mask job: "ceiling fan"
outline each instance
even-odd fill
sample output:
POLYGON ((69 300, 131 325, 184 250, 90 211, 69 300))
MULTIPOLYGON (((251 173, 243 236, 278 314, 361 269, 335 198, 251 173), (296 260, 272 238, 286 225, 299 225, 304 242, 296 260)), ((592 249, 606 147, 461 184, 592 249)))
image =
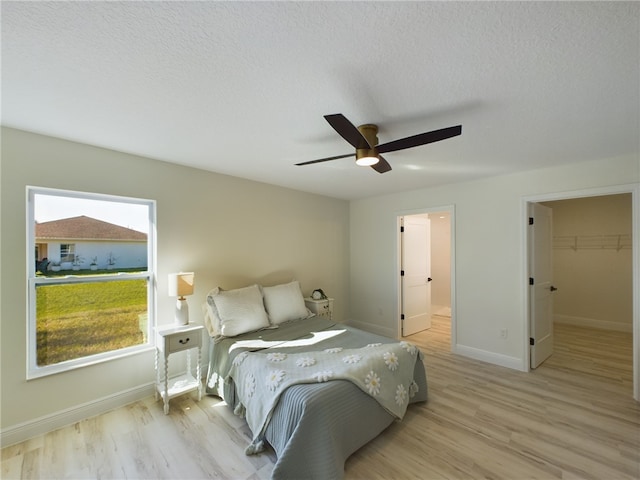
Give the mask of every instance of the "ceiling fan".
MULTIPOLYGON (((331 126, 350 144, 355 148, 356 164, 363 166, 370 166, 379 173, 385 173, 392 169, 390 165, 380 154, 406 149, 435 142, 456 136, 461 134, 462 129, 461 125, 436 130, 400 139, 379 145, 377 136, 378 125, 367 124, 356 127, 342 114, 332 114, 323 116, 331 126)), ((349 157, 355 154, 346 154, 298 163, 294 165, 300 166, 324 162, 349 157)))

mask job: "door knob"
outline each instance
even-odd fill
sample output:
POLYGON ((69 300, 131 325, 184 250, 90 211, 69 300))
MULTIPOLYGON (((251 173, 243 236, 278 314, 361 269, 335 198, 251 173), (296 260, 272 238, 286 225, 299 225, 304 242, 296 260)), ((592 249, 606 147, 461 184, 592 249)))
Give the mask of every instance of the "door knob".
POLYGON ((550 285, 550 291, 553 292, 559 289, 557 288, 556 287, 552 285, 551 287, 550 285))

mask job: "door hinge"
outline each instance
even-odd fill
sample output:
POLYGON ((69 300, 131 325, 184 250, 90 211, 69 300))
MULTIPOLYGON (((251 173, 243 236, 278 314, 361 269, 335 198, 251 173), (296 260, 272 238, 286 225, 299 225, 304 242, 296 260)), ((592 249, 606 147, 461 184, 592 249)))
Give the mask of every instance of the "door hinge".
POLYGON ((401 320, 404 320, 405 319, 405 315, 403 314, 401 314, 401 320))
POLYGON ((534 346, 535 345, 535 341, 533 337, 530 337, 529 342, 530 346, 534 346))
POLYGON ((400 275, 402 276, 406 275, 405 274, 404 270, 401 270, 400 275))
POLYGON ((404 233, 404 226, 401 226, 400 228, 400 232, 403 233, 404 233))
POLYGON ((533 277, 529 277, 529 285, 534 285, 534 279, 533 277))
POLYGON ((529 225, 534 225, 534 219, 533 217, 529 217, 528 222, 529 225))

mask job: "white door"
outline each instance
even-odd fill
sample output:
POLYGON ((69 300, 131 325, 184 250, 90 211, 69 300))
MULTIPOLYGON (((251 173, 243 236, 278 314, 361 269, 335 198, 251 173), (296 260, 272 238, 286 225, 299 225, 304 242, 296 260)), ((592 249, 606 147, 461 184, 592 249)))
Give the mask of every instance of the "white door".
POLYGON ((537 203, 529 203, 529 278, 530 290, 529 294, 530 314, 530 368, 536 368, 553 353, 553 302, 552 293, 556 290, 552 283, 552 209, 537 203))
POLYGON ((403 229, 401 235, 401 277, 402 299, 402 335, 405 336, 413 334, 431 327, 430 242, 430 219, 425 216, 404 216, 403 221, 403 229))

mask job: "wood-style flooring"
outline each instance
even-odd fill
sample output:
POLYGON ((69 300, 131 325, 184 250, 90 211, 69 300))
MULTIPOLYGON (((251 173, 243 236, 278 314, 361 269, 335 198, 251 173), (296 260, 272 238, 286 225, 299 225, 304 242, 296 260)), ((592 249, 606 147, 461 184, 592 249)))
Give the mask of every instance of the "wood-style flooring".
MULTIPOLYGON (((640 479, 640 405, 632 399, 632 335, 556 325, 555 354, 532 373, 519 372, 450 354, 449 319, 434 316, 432 328, 409 338, 424 351, 429 387, 429 402, 410 406, 404 421, 394 423, 381 435, 355 453, 346 463, 346 479, 640 479)), ((170 415, 164 416, 161 404, 151 398, 2 449, 1 479, 127 479, 258 479, 269 478, 275 459, 273 451, 257 456, 243 455, 251 435, 244 420, 234 416, 220 399, 208 397, 197 403, 192 395, 172 399, 170 415)))

